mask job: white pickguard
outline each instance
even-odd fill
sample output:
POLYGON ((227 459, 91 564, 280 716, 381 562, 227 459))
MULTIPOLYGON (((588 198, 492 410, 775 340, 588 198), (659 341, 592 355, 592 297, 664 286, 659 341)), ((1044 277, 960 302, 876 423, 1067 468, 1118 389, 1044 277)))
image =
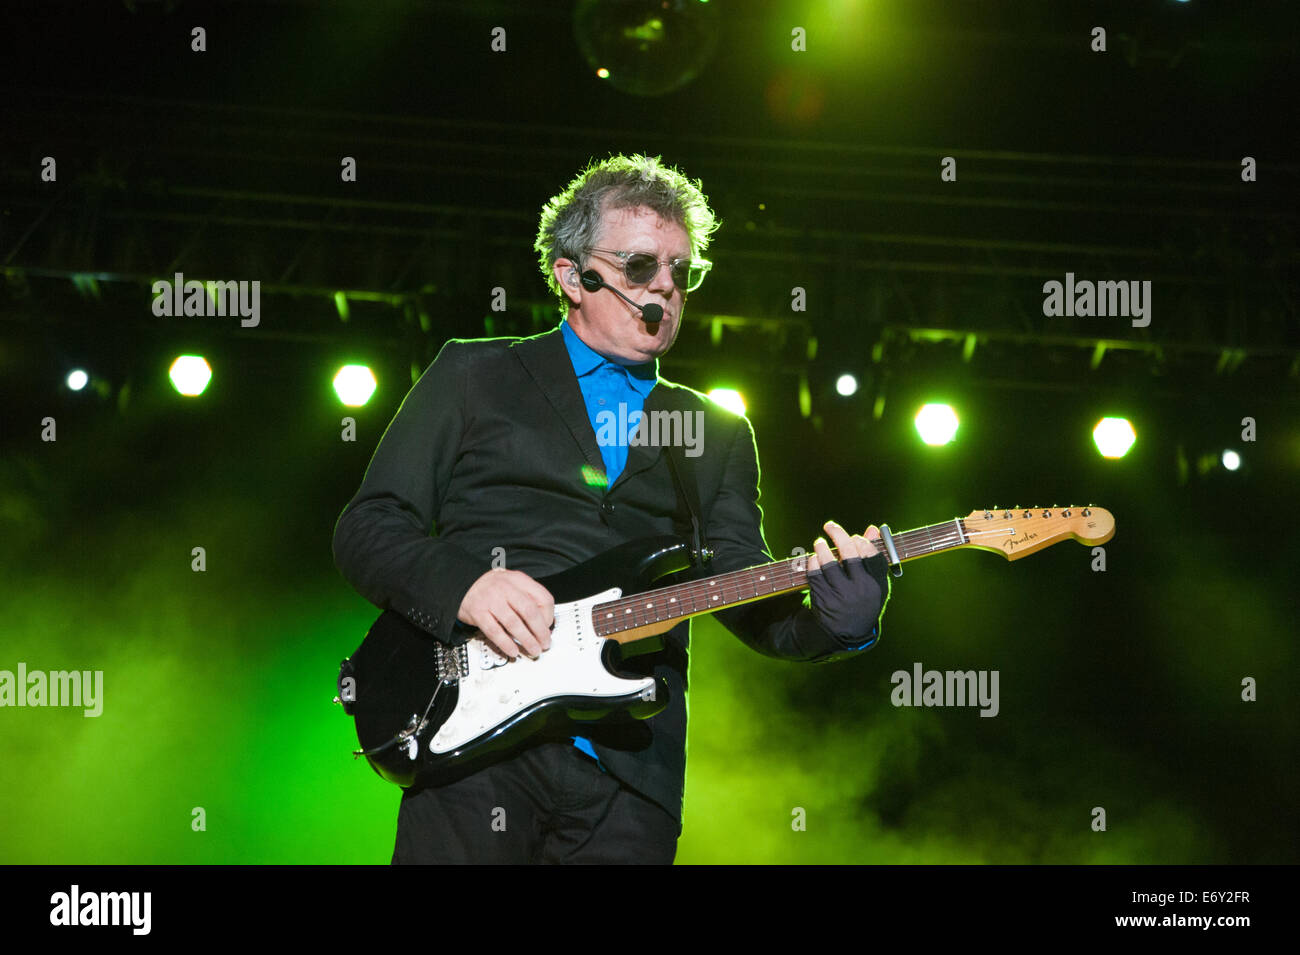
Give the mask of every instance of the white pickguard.
POLYGON ((652 699, 655 692, 654 678, 624 679, 610 674, 601 660, 606 639, 595 634, 591 618, 591 606, 622 596, 619 587, 573 602, 556 605, 551 647, 536 660, 521 655, 511 662, 482 637, 472 637, 466 644, 469 675, 461 677, 456 708, 429 743, 432 753, 446 753, 472 741, 527 708, 544 700, 569 696, 581 696, 599 700, 640 694, 643 699, 652 699))

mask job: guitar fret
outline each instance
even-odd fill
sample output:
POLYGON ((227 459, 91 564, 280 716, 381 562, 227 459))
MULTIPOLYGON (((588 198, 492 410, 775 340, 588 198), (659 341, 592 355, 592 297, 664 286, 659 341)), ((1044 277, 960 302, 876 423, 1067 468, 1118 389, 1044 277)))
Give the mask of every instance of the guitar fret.
POLYGON ((718 576, 665 589, 649 600, 645 594, 614 601, 607 605, 601 605, 602 615, 598 625, 602 633, 616 633, 651 624, 733 606, 781 591, 795 589, 806 584, 806 571, 794 569, 794 559, 718 576))
MULTIPOLYGON (((806 558, 802 556, 744 570, 725 573, 711 578, 674 585, 659 591, 622 598, 600 606, 599 632, 603 635, 618 633, 661 622, 680 619, 733 606, 781 592, 800 589, 807 586, 806 558)), ((962 545, 970 541, 960 519, 940 525, 930 525, 894 534, 893 538, 900 561, 962 545)))

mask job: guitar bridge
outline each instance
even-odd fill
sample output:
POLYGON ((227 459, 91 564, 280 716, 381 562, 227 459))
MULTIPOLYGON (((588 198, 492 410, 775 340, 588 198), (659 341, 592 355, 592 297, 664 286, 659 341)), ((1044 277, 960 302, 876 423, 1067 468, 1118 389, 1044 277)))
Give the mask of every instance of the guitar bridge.
POLYGON ((440 644, 435 647, 437 673, 438 679, 442 684, 451 685, 457 684, 462 678, 468 677, 469 669, 468 657, 466 646, 450 647, 440 644))

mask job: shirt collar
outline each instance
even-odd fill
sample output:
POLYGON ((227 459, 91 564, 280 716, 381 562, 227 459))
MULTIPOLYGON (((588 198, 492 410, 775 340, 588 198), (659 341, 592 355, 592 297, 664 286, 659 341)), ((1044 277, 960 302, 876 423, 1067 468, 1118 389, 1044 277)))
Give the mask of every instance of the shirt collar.
POLYGON ((582 341, 565 319, 561 323, 562 333, 576 374, 580 378, 589 374, 603 365, 608 365, 622 371, 630 387, 645 396, 653 389, 658 377, 657 360, 637 365, 624 365, 606 358, 582 341))

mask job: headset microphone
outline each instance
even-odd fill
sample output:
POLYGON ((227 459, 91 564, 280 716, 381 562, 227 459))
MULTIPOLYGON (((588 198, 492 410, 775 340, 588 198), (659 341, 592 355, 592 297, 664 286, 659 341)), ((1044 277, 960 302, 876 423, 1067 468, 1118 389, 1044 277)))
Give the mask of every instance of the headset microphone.
POLYGON ((613 287, 603 281, 599 274, 594 269, 589 269, 581 273, 581 283, 584 289, 591 292, 604 288, 613 292, 626 302, 639 310, 644 321, 648 323, 657 323, 663 319, 663 307, 655 303, 650 303, 643 306, 633 301, 613 287))

